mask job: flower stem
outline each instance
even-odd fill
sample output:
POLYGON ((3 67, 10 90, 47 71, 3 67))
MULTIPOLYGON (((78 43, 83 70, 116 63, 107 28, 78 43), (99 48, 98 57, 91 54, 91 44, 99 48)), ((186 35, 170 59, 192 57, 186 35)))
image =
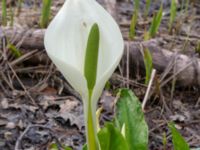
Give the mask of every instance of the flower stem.
POLYGON ((98 142, 96 132, 95 128, 96 129, 93 118, 91 103, 91 98, 92 92, 90 89, 89 94, 89 98, 87 114, 87 121, 86 125, 87 131, 86 129, 87 133, 87 142, 88 150, 99 150, 98 142))

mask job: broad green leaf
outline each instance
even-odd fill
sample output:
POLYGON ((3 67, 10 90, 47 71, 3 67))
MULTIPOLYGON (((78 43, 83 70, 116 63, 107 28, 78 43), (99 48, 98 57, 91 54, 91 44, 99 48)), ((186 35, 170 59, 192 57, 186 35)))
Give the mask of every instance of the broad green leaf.
POLYGON ((128 148, 127 141, 126 143, 125 139, 118 129, 114 127, 112 123, 109 123, 105 124, 105 127, 101 129, 98 133, 99 142, 100 144, 101 150, 129 150, 128 148))
MULTIPOLYGON (((49 148, 49 150, 60 150, 60 149, 56 143, 52 143, 49 148)), ((73 150, 71 148, 67 146, 63 146, 63 150, 73 150)))
POLYGON ((143 55, 144 59, 143 57, 144 61, 146 74, 145 81, 146 86, 148 84, 150 79, 153 66, 152 57, 150 52, 148 48, 145 48, 144 51, 144 57, 143 55))
POLYGON ((189 146, 182 136, 181 135, 177 130, 175 127, 176 126, 172 123, 171 123, 168 125, 171 131, 172 137, 172 139, 174 150, 190 150, 189 146))
POLYGON ((85 62, 84 67, 84 74, 86 78, 89 91, 90 90, 92 90, 96 82, 97 66, 98 60, 99 42, 100 35, 99 34, 99 28, 97 24, 95 23, 92 27, 89 34, 86 50, 85 62))
POLYGON ((84 144, 82 150, 89 150, 87 148, 87 144, 84 144))
POLYGON ((146 122, 145 121, 144 115, 141 108, 141 105, 138 99, 131 90, 126 89, 122 89, 119 94, 120 96, 117 102, 116 107, 116 116, 115 121, 116 119, 116 125, 121 129, 124 123, 125 123, 125 136, 127 143, 128 141, 129 149, 132 150, 147 150, 148 142, 148 127, 146 122))

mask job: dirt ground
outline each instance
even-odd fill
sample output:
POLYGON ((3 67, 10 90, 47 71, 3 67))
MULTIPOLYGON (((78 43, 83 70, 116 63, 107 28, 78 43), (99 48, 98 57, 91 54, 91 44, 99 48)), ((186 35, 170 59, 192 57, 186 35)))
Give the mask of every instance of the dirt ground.
MULTIPOLYGON (((0 124, 0 150, 46 150, 52 143, 56 143, 60 146, 64 144, 69 146, 76 150, 80 150, 85 141, 84 132, 84 119, 81 98, 70 86, 60 73, 48 58, 44 48, 39 48, 24 46, 22 40, 26 40, 27 36, 18 41, 14 35, 22 30, 30 33, 39 29, 39 20, 41 12, 41 0, 33 1, 25 1, 18 15, 18 9, 15 1, 10 0, 8 3, 8 12, 10 7, 14 8, 14 19, 13 30, 8 22, 8 27, 0 26, 0 124), (8 41, 16 46, 22 53, 21 57, 17 57, 5 46, 8 41), (8 37, 6 30, 11 32, 8 37)), ((177 128, 189 144, 191 148, 200 148, 200 85, 185 85, 176 80, 176 75, 173 76, 173 72, 164 70, 164 72, 159 71, 155 78, 151 93, 145 108, 145 117, 149 127, 149 149, 152 150, 172 149, 171 134, 166 124, 170 121, 174 121, 177 128), (166 135, 167 141, 167 145, 164 149, 163 142, 163 136, 166 135), (159 88, 159 85, 165 82, 172 75, 173 77, 163 86, 159 88), (167 76, 163 77, 167 71, 167 76)), ((191 1, 187 11, 182 11, 180 2, 178 8, 177 17, 171 33, 168 32, 168 26, 170 7, 170 0, 163 0, 164 12, 162 23, 158 33, 154 39, 159 41, 159 47, 177 54, 183 54, 198 61, 200 56, 200 3, 197 1, 191 1)), ((144 70, 136 65, 127 66, 127 63, 122 62, 110 80, 111 86, 105 89, 99 101, 99 106, 103 106, 103 112, 101 116, 101 124, 112 119, 115 96, 115 92, 118 88, 127 87, 131 88, 142 102, 147 88, 144 84, 144 70), (128 68, 130 72, 134 72, 127 80, 126 69, 128 68)), ((125 40, 128 42, 128 35, 130 22, 133 11, 133 3, 126 0, 117 0, 113 11, 104 0, 99 0, 100 4, 107 9, 111 10, 113 15, 119 24, 125 40)), ((148 17, 144 19, 144 0, 140 2, 140 10, 136 33, 135 41, 142 42, 144 32, 150 25, 153 14, 159 9, 162 0, 153 0, 148 17)), ((65 0, 53 0, 52 13, 52 19, 56 14, 65 0)), ((41 45, 42 41, 38 41, 35 45, 41 45)), ((194 79, 200 75, 197 73, 194 79)), ((187 81, 188 76, 183 81, 187 81)), ((138 58, 129 58, 133 60, 138 58)))

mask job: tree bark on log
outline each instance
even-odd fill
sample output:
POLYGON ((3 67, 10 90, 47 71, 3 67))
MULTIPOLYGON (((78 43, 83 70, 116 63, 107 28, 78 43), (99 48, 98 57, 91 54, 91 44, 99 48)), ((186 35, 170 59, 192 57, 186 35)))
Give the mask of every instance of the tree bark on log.
MULTIPOLYGON (((164 49, 159 46, 157 39, 153 39, 148 41, 142 42, 130 42, 126 41, 125 44, 125 52, 122 61, 126 61, 126 57, 127 47, 129 50, 129 60, 130 60, 129 64, 130 72, 131 72, 135 69, 135 67, 137 63, 139 67, 144 69, 143 54, 142 55, 144 48, 148 48, 152 55, 154 68, 161 73, 165 73, 170 74, 174 74, 175 78, 179 81, 181 85, 185 86, 189 86, 196 85, 200 88, 200 59, 195 57, 190 57, 186 55, 172 52, 164 49)), ((7 38, 14 44, 21 48, 24 48, 25 50, 36 49, 43 50, 44 48, 43 39, 45 31, 44 29, 26 30, 15 28, 6 28, 2 31, 4 32, 0 31, 0 38, 4 37, 6 35, 7 38)))

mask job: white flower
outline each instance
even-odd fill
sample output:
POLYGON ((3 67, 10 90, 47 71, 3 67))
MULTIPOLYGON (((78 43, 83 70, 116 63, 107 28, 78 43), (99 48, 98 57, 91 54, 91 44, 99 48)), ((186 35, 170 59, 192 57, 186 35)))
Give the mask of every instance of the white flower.
POLYGON ((74 89, 79 92, 82 97, 84 105, 84 110, 87 115, 87 108, 92 107, 93 116, 93 120, 95 123, 95 117, 96 105, 98 100, 107 81, 110 77, 116 68, 123 54, 124 43, 122 37, 120 30, 118 26, 111 16, 94 0, 66 0, 63 6, 50 24, 46 32, 44 42, 46 50, 49 56, 54 63, 74 89), (85 55, 88 37, 91 28, 95 23, 98 24, 100 34, 99 45, 99 50, 96 81, 91 98, 92 106, 88 106, 88 99, 89 99, 87 83, 86 79, 84 75, 84 69, 85 55))

